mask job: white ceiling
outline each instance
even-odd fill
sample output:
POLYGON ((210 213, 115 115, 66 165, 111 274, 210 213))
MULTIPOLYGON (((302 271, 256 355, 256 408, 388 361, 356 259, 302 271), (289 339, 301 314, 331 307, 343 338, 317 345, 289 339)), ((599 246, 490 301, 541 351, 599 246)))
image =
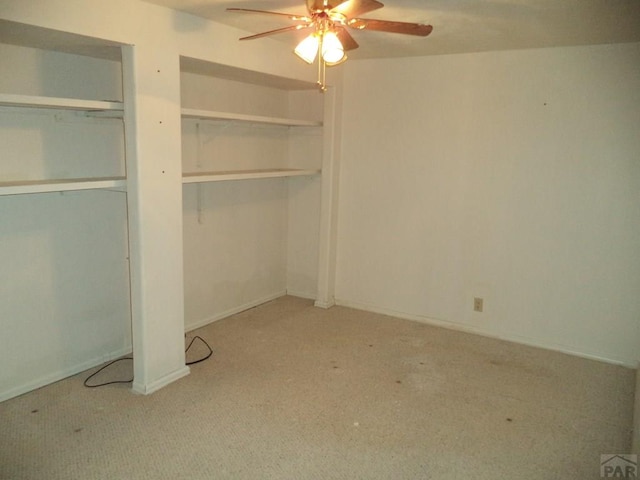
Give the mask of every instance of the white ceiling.
MULTIPOLYGON (((434 28, 433 33, 425 38, 371 31, 352 31, 353 36, 361 47, 349 53, 350 58, 373 58, 428 55, 562 46, 633 42, 640 42, 640 0, 387 0, 384 7, 361 17, 432 24, 434 28)), ((227 7, 249 8, 306 15, 305 0, 144 0, 151 3, 183 11, 241 29, 251 34, 288 26, 287 18, 257 14, 226 12, 227 7)), ((280 34, 269 37, 294 44, 301 35, 297 32, 280 34)), ((256 39, 250 41, 259 42, 264 40, 256 39)))

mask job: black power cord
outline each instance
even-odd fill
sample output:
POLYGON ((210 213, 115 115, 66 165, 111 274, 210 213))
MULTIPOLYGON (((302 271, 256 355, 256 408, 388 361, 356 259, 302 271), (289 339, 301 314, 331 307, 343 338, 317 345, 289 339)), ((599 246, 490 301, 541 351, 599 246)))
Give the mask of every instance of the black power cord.
MULTIPOLYGON (((133 382, 133 378, 129 380, 118 380, 97 384, 89 384, 90 380, 102 371, 118 362, 129 360, 133 360, 133 357, 122 357, 108 363, 86 378, 84 382, 84 386, 90 388, 95 388, 113 384, 124 384, 133 382)), ((200 336, 194 336, 191 340, 185 350, 185 354, 188 352, 196 339, 200 340, 207 348, 208 352, 204 357, 190 362, 186 362, 187 367, 204 361, 212 356, 213 352, 208 343, 200 336)))
POLYGON ((208 353, 203 357, 199 359, 190 362, 186 362, 187 366, 193 365, 204 361, 211 357, 213 353, 212 349, 209 345, 204 339, 199 336, 194 336, 188 345, 185 350, 185 354, 187 353, 196 339, 199 339, 205 346, 208 350, 208 353))
POLYGON ((100 387, 112 384, 129 383, 133 382, 133 379, 129 380, 118 380, 97 384, 92 385, 88 383, 91 379, 105 369, 109 367, 118 362, 128 360, 133 360, 133 357, 124 357, 117 359, 110 362, 105 365, 85 379, 84 383, 83 383, 85 387, 92 388, 100 387))

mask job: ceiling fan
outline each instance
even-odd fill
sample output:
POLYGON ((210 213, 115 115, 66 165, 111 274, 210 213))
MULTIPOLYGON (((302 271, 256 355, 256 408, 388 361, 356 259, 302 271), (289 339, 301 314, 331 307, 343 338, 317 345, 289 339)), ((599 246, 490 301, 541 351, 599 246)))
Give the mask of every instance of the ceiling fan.
POLYGON ((348 29, 377 31, 412 35, 425 37, 434 29, 431 25, 393 21, 359 18, 357 16, 382 8, 384 4, 376 0, 306 0, 307 15, 299 15, 262 10, 239 8, 227 8, 228 11, 264 14, 283 17, 293 22, 293 25, 240 38, 240 40, 250 40, 281 33, 311 28, 312 33, 296 46, 294 53, 308 64, 312 64, 318 57, 318 84, 321 91, 326 91, 325 76, 325 68, 343 63, 347 58, 345 51, 356 49, 359 45, 351 35, 348 29))

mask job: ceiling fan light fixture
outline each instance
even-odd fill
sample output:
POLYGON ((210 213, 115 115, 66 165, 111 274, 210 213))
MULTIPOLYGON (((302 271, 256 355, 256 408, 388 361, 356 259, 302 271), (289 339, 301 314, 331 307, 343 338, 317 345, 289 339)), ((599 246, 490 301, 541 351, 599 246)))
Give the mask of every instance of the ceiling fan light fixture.
POLYGON ((325 61, 324 63, 329 67, 331 67, 339 65, 345 62, 348 58, 348 56, 347 55, 343 55, 343 56, 339 61, 335 62, 329 62, 325 61))
POLYGON ((316 33, 310 35, 300 42, 296 47, 294 51, 295 54, 304 61, 309 64, 311 64, 314 62, 318 52, 320 40, 316 33))
POLYGON ((322 41, 322 58, 327 65, 336 65, 344 61, 345 57, 344 48, 336 33, 330 30, 324 33, 322 41))
POLYGON ((226 8, 230 11, 263 14, 284 18, 297 23, 286 27, 280 28, 243 37, 239 40, 250 40, 277 34, 305 29, 313 29, 313 33, 300 42, 294 49, 295 55, 308 64, 314 64, 318 60, 318 84, 322 92, 327 90, 325 79, 326 67, 338 65, 347 60, 346 51, 360 47, 348 30, 368 30, 425 37, 432 32, 433 26, 419 23, 360 18, 360 15, 382 8, 384 4, 377 0, 305 0, 308 15, 301 15, 247 8, 226 8))

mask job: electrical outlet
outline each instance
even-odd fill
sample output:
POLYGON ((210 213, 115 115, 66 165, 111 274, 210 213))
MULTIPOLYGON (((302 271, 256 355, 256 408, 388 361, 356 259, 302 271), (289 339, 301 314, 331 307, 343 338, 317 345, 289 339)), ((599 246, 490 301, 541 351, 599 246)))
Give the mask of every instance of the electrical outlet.
POLYGON ((483 312, 483 298, 475 297, 474 296, 473 310, 476 312, 483 312))

